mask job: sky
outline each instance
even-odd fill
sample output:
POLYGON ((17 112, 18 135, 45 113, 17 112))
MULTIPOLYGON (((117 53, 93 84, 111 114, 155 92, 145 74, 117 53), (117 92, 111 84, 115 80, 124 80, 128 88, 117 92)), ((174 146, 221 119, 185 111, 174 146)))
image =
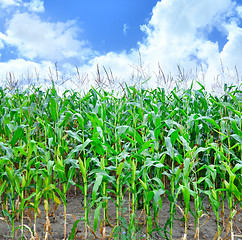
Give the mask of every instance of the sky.
MULTIPOLYGON (((131 79, 151 79, 146 83, 150 87, 154 88, 162 77, 169 79, 181 78, 198 79, 211 89, 216 83, 236 83, 242 79, 242 0, 159 0, 71 0, 67 1, 61 0, 51 0, 47 1, 37 0, 0 0, 0 82, 5 81, 10 72, 15 74, 15 78, 36 77, 38 72, 39 79, 45 79, 50 77, 50 70, 58 66, 59 74, 68 79, 77 75, 77 68, 81 78, 86 79, 89 85, 93 85, 98 65, 101 73, 105 76, 105 69, 109 72, 110 68, 115 80, 112 84, 114 88, 124 81, 131 85, 135 82, 131 79)), ((65 84, 73 86, 73 81, 65 84)))

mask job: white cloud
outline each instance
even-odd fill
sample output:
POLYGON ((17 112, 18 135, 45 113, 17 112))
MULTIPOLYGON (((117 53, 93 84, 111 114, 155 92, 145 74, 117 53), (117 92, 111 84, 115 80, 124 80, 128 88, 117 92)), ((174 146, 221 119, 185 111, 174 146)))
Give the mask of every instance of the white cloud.
POLYGON ((236 9, 240 17, 242 18, 242 6, 238 6, 236 9))
MULTIPOLYGON (((111 68, 113 74, 120 81, 124 80, 129 81, 132 73, 135 70, 141 74, 143 69, 133 66, 139 64, 139 53, 141 54, 144 70, 153 77, 149 82, 151 87, 156 87, 156 78, 154 73, 158 71, 158 62, 166 75, 171 73, 175 76, 177 73, 177 64, 188 71, 191 69, 195 70, 200 63, 206 74, 205 80, 207 85, 211 87, 215 78, 221 75, 221 60, 225 67, 233 69, 236 64, 240 75, 242 72, 242 67, 237 65, 242 62, 241 48, 242 50, 242 30, 238 25, 239 20, 241 20, 241 7, 238 7, 234 1, 230 0, 186 0, 162 0, 157 3, 152 12, 152 16, 148 24, 141 26, 141 29, 146 35, 142 42, 138 42, 138 48, 127 52, 118 53, 112 52, 99 56, 88 48, 85 41, 81 41, 77 40, 77 31, 75 22, 71 21, 64 23, 57 23, 43 22, 37 15, 24 13, 22 14, 18 13, 8 22, 6 34, 0 34, 0 48, 2 40, 5 44, 16 46, 19 51, 21 56, 31 59, 40 59, 56 61, 71 58, 80 58, 80 54, 85 59, 89 59, 88 64, 79 67, 81 74, 90 72, 95 75, 97 64, 104 75, 103 65, 107 69, 111 68), (218 43, 208 40, 208 34, 214 27, 227 36, 227 42, 220 53, 218 43), (95 56, 90 59, 90 53, 95 56)), ((68 64, 63 67, 70 73, 74 72, 68 64)), ((127 33, 128 25, 123 25, 123 34, 127 33)), ((27 62, 18 60, 16 67, 27 62)), ((42 63, 39 69, 43 71, 42 63)), ((94 84, 91 80, 89 84, 94 84)), ((89 74, 92 80, 92 74, 89 74)), ((14 64, 10 65, 14 68, 14 64)), ((197 74, 201 76, 201 72, 197 74)))
MULTIPOLYGON (((116 81, 111 84, 113 89, 118 89, 120 86, 119 82, 120 84, 124 81, 130 82, 129 81, 131 77, 132 70, 132 66, 135 61, 136 52, 135 52, 128 54, 124 53, 126 52, 120 53, 118 53, 110 52, 105 55, 95 57, 89 61, 89 63, 83 66, 80 66, 79 69, 83 77, 86 74, 88 74, 88 82, 85 82, 90 86, 94 86, 97 84, 94 80, 98 77, 97 74, 97 65, 99 68, 99 72, 100 70, 101 77, 105 83, 103 86, 104 87, 111 85, 108 81, 108 79, 105 70, 108 74, 110 79, 112 79, 112 75, 116 81)), ((69 66, 69 73, 75 73, 75 69, 74 68, 69 66)))
MULTIPOLYGON (((228 42, 227 43, 224 47, 223 50, 220 55, 222 59, 226 65, 234 65, 238 64, 242 62, 242 58, 241 51, 238 54, 238 50, 240 50, 242 49, 242 28, 240 28, 237 26, 231 25, 229 28, 228 42)), ((242 68, 239 66, 241 69, 242 71, 242 68)))
POLYGON ((28 3, 24 3, 24 6, 28 8, 30 11, 35 12, 44 12, 44 1, 38 0, 32 0, 32 1, 28 3))
MULTIPOLYGON (((21 89, 25 89, 32 85, 39 87, 44 91, 52 85, 51 78, 57 83, 56 87, 59 94, 62 94, 68 87, 70 88, 69 84, 66 85, 64 84, 60 86, 57 84, 63 82, 60 78, 57 82, 55 67, 52 62, 46 61, 42 61, 39 63, 23 60, 25 59, 17 59, 13 60, 9 60, 8 62, 0 62, 0 72, 5 74, 1 74, 0 79, 0 86, 8 87, 13 86, 16 81, 18 87, 21 87, 21 89), (11 79, 12 81, 13 84, 11 84, 11 79)), ((58 70, 59 77, 61 78, 61 74, 58 70)))
POLYGON ((20 6, 20 3, 23 1, 19 0, 0 0, 0 5, 3 9, 4 8, 11 6, 20 6))
POLYGON ((126 24, 124 24, 123 27, 123 33, 126 37, 127 34, 127 30, 128 32, 129 26, 126 24))
MULTIPOLYGON (((213 0, 215 1, 204 0, 198 2, 194 0, 188 1, 174 1, 164 1, 158 2, 156 6, 153 10, 153 15, 148 25, 142 27, 141 29, 147 33, 147 38, 145 44, 140 44, 140 49, 141 53, 147 61, 154 62, 159 61, 164 69, 169 71, 179 63, 186 68, 188 66, 194 67, 195 62, 189 59, 192 54, 196 56, 199 51, 203 51, 203 45, 207 46, 208 42, 205 38, 204 31, 211 25, 218 21, 220 15, 225 13, 229 9, 231 8, 231 2, 227 0, 213 0)), ((210 45, 215 45, 212 47, 217 48, 216 43, 209 42, 210 45)))
POLYGON ((5 8, 7 8, 13 6, 21 7, 22 6, 26 8, 31 12, 44 12, 44 1, 38 0, 30 0, 32 1, 23 3, 22 0, 0 0, 0 7, 5 8))
POLYGON ((121 54, 110 53, 100 57, 95 58, 90 64, 97 64, 112 68, 114 73, 121 75, 127 74, 131 72, 133 68, 124 67, 125 62, 127 66, 137 63, 138 55, 140 51, 143 63, 147 70, 153 77, 150 82, 150 86, 156 87, 156 79, 153 73, 158 71, 157 65, 158 61, 165 74, 171 73, 176 76, 177 72, 177 63, 187 71, 192 69, 196 71, 199 63, 206 72, 205 84, 211 87, 215 78, 221 73, 221 59, 226 66, 234 68, 234 65, 242 62, 241 50, 242 40, 241 28, 236 25, 239 16, 236 15, 236 3, 230 0, 204 0, 200 1, 194 0, 185 1, 177 0, 162 0, 157 3, 152 12, 152 17, 147 25, 141 26, 141 30, 145 32, 147 36, 143 42, 140 42, 138 50, 133 50, 128 54, 123 53, 121 54), (214 27, 228 35, 228 42, 220 54, 218 44, 207 39, 208 33, 214 27), (229 23, 229 27, 225 26, 229 23), (120 69, 116 66, 121 66, 120 69))
POLYGON ((27 61, 23 59, 13 59, 15 60, 10 60, 7 62, 0 62, 0 72, 2 73, 0 79, 0 83, 5 81, 7 79, 5 78, 9 76, 9 73, 14 74, 15 78, 19 80, 20 79, 28 77, 28 76, 33 79, 36 78, 36 73, 39 73, 41 79, 48 79, 49 68, 53 65, 51 62, 45 61, 38 63, 30 61, 27 61))
POLYGON ((238 27, 235 23, 231 23, 231 24, 227 26, 228 34, 228 41, 220 54, 220 57, 222 62, 225 67, 228 67, 230 76, 232 78, 229 80, 238 80, 237 77, 237 70, 239 74, 240 74, 242 80, 242 65, 241 67, 242 59, 241 51, 242 47, 242 28, 238 27))
POLYGON ((1 31, 0 33, 0 49, 3 49, 4 48, 4 44, 2 40, 1 39, 1 31))
POLYGON ((6 34, 0 36, 0 40, 4 40, 6 44, 17 47, 18 50, 21 56, 32 60, 36 58, 44 59, 54 61, 61 61, 61 60, 73 57, 80 57, 78 56, 86 57, 90 53, 90 49, 86 46, 86 42, 77 40, 77 33, 79 30, 76 26, 75 21, 69 21, 64 23, 60 22, 55 23, 47 22, 42 21, 39 16, 34 14, 22 13, 16 13, 8 23, 7 26, 6 34))

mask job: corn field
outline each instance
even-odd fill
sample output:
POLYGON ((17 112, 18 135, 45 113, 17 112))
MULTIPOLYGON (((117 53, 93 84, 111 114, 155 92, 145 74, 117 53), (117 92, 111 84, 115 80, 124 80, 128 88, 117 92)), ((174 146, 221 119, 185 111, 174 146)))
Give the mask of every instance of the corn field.
POLYGON ((207 212, 204 202, 208 202, 216 221, 217 228, 211 239, 222 239, 223 227, 227 233, 223 239, 236 239, 242 235, 241 223, 242 204, 242 91, 237 87, 226 87, 222 97, 207 93, 203 85, 199 84, 200 88, 196 90, 192 88, 186 90, 175 88, 169 93, 165 93, 164 89, 146 90, 127 86, 121 94, 94 89, 85 94, 68 90, 59 97, 54 86, 44 92, 39 88, 32 88, 10 94, 4 89, 0 90, 0 220, 7 224, 9 235, 5 238, 18 239, 52 239, 50 215, 50 204, 55 205, 55 210, 62 206, 64 219, 63 232, 64 239, 138 239, 137 234, 139 223, 138 211, 142 212, 145 228, 143 239, 153 239, 155 231, 162 239, 173 239, 174 216, 177 211, 182 212, 184 225, 182 239, 188 239, 187 232, 190 221, 189 217, 193 216, 194 239, 203 239, 200 235, 200 220, 207 212), (71 231, 67 231, 68 195, 70 191, 75 191, 83 206, 83 216, 75 221, 71 231), (164 227, 160 227, 162 204, 165 200, 170 202, 169 217, 164 227), (45 208, 41 215, 46 220, 42 235, 37 229, 41 204, 45 208), (128 223, 124 227, 122 208, 124 200, 129 204, 126 214, 128 223), (115 204, 115 214, 111 220, 108 212, 111 203, 115 204), (229 209, 229 216, 225 218, 224 210, 227 205, 229 209), (82 231, 76 231, 80 222, 84 223, 82 231), (27 212, 31 209, 34 214, 26 220, 27 212), (111 226, 112 231, 107 236, 106 227, 111 226), (92 210, 94 218, 89 218, 92 210), (193 203, 194 209, 190 208, 193 203))

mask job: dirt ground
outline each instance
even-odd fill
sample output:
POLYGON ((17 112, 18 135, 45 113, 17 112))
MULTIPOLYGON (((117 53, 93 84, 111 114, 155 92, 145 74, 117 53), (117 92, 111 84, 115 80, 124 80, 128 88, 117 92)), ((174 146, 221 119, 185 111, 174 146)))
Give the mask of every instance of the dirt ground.
MULTIPOLYGON (((200 230, 200 239, 212 240, 214 237, 217 230, 216 221, 214 214, 207 201, 205 199, 204 206, 208 212, 200 219, 200 226, 202 226, 200 230)), ((69 195, 67 201, 67 234, 69 237, 74 221, 73 215, 77 220, 84 216, 83 206, 81 204, 83 200, 82 195, 74 196, 69 195)), ((58 207, 54 215, 50 213, 51 233, 48 239, 59 240, 64 239, 64 222, 63 205, 58 207)), ((173 239, 183 239, 184 233, 184 225, 183 216, 181 210, 177 206, 173 230, 173 239)), ((164 227, 170 214, 170 204, 168 200, 164 198, 163 203, 163 208, 159 215, 159 224, 162 229, 164 227)), ((235 216, 233 226, 234 226, 235 240, 242 240, 242 212, 240 212, 235 216)), ((41 218, 37 220, 37 231, 40 240, 45 239, 44 224, 45 226, 45 214, 43 204, 40 205, 41 214, 41 218)), ((0 240, 10 239, 9 236, 10 232, 7 225, 4 221, 0 221, 0 240)), ((189 225, 187 239, 194 239, 195 234, 194 225, 194 219, 191 213, 189 215, 189 225)), ((115 206, 112 202, 108 204, 108 215, 111 224, 115 225, 115 220, 116 210, 115 206)), ((137 227, 137 235, 136 239, 147 239, 145 233, 146 231, 145 222, 137 227)), ((222 216, 221 218, 220 225, 223 230, 222 235, 222 239, 231 239, 230 233, 226 234, 228 223, 223 226, 222 216)), ((82 239, 84 227, 84 222, 80 221, 77 226, 77 239, 82 239)), ((89 230, 87 239, 103 239, 100 233, 100 228, 96 232, 96 238, 89 230)), ((24 221, 26 225, 33 229, 33 219, 31 220, 33 216, 33 211, 31 216, 29 213, 29 219, 24 221)), ((165 239, 167 238, 160 236, 156 230, 149 239, 165 239)), ((112 227, 106 225, 106 236, 111 235, 112 227)), ((126 196, 124 199, 123 209, 128 209, 128 198, 126 196)), ((226 206, 225 217, 225 221, 229 216, 229 211, 226 206)), ((25 232, 26 239, 30 239, 31 237, 27 230, 24 230, 25 232)), ((94 212, 91 212, 89 218, 91 223, 93 223, 93 216, 94 212)), ((127 210, 124 218, 128 225, 128 210, 127 210)), ((125 238, 124 229, 123 227, 122 234, 123 232, 122 239, 128 239, 130 238, 125 238)), ((137 211, 137 218, 141 213, 141 211, 137 211)), ((138 222, 142 223, 142 215, 138 222)), ((16 226, 20 224, 20 221, 17 221, 16 226)), ((193 210, 193 202, 191 202, 191 207, 193 210)), ((100 217, 102 217, 102 210, 100 213, 100 217)), ((167 227, 167 231, 169 231, 169 227, 167 227)))

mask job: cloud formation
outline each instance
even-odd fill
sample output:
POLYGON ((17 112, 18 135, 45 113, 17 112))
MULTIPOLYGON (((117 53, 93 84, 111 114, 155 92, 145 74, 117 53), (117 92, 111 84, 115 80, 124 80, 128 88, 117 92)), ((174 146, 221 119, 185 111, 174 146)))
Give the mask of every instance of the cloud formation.
POLYGON ((17 48, 20 56, 32 60, 39 59, 43 60, 58 61, 79 56, 81 51, 83 58, 89 54, 90 50, 87 46, 87 42, 77 40, 77 33, 79 30, 76 26, 75 21, 59 22, 54 23, 40 20, 40 17, 35 14, 31 13, 15 13, 12 18, 7 24, 7 28, 6 33, 0 35, 0 41, 2 41, 7 45, 13 46, 17 48))
POLYGON ((24 6, 28 8, 30 11, 35 12, 44 12, 44 2, 40 0, 32 0, 32 1, 28 3, 24 3, 24 6))
POLYGON ((124 24, 123 27, 123 33, 126 37, 127 34, 127 30, 128 32, 129 26, 126 24, 124 24))
POLYGON ((0 7, 5 8, 6 8, 10 6, 20 6, 20 3, 23 1, 19 0, 0 0, 0 7))
POLYGON ((31 79, 36 79, 37 75, 40 74, 40 78, 43 79, 49 79, 49 69, 53 64, 52 62, 46 61, 39 62, 37 63, 35 62, 22 59, 14 59, 6 62, 0 62, 0 72, 2 73, 0 76, 0 83, 5 81, 8 77, 9 79, 9 74, 10 74, 19 81, 24 81, 25 85, 28 80, 28 78, 31 79))
POLYGON ((26 8, 30 11, 35 12, 44 12, 44 1, 40 0, 31 0, 31 1, 26 3, 21 0, 0 0, 0 7, 5 9, 6 8, 10 8, 8 7, 15 6, 20 7, 22 6, 26 8))
MULTIPOLYGON (((177 63, 187 71, 194 70, 199 66, 206 74, 205 83, 211 86, 214 79, 219 76, 222 81, 226 79, 223 76, 225 68, 221 68, 221 63, 230 69, 230 73, 237 74, 241 77, 242 69, 241 63, 242 59, 241 51, 242 47, 242 28, 238 25, 242 19, 242 7, 232 0, 203 0, 199 1, 195 0, 163 0, 158 1, 152 12, 151 18, 147 24, 140 27, 141 31, 145 32, 145 37, 137 43, 137 47, 127 52, 117 53, 113 51, 100 56, 97 52, 91 50, 86 41, 78 38, 78 29, 75 21, 57 22, 56 23, 44 21, 35 13, 17 13, 8 21, 7 25, 6 32, 0 34, 0 49, 5 45, 15 46, 18 50, 19 58, 15 63, 32 66, 40 65, 39 70, 43 69, 43 62, 48 63, 48 61, 63 61, 64 71, 72 73, 71 67, 66 63, 71 59, 78 59, 79 69, 81 73, 95 72, 98 64, 101 70, 103 65, 107 69, 111 68, 113 74, 119 80, 123 79, 129 81, 130 77, 135 70, 141 73, 143 67, 148 73, 147 77, 152 77, 149 82, 151 87, 156 87, 156 79, 155 74, 158 70, 158 62, 166 76, 168 73, 177 74, 177 63), (223 34, 227 37, 227 41, 220 52, 218 43, 211 40, 208 35, 215 29, 223 34), (83 60, 88 60, 88 64, 83 65, 83 60), (141 68, 133 67, 141 64, 141 68), (21 62, 21 58, 27 59, 21 62)), ((36 0, 32 0, 29 4, 24 6, 30 11, 40 12, 44 10, 43 1, 36 0)), ((19 0, 2 0, 5 4, 5 6, 23 3, 19 0)), ((123 25, 123 33, 127 34, 127 25, 123 25)), ((10 61, 7 63, 14 68, 14 64, 10 61)), ((198 69, 198 75, 202 73, 198 69)))
MULTIPOLYGON (((242 65, 238 66, 242 61, 241 48, 242 50, 242 30, 237 24, 241 19, 241 8, 237 6, 235 2, 230 0, 213 0, 215 1, 205 0, 200 1, 192 0, 187 1, 175 0, 162 0, 157 3, 152 12, 152 16, 148 24, 141 26, 141 30, 147 35, 142 41, 138 43, 138 49, 132 49, 130 53, 120 54, 110 53, 89 62, 91 67, 93 62, 116 69, 121 59, 124 59, 130 65, 137 63, 138 55, 141 54, 143 65, 153 78, 151 79, 150 84, 154 88, 156 84, 154 72, 158 71, 158 62, 165 74, 173 73, 175 76, 177 73, 177 65, 179 65, 187 71, 195 70, 199 67, 206 72, 205 84, 211 86, 215 78, 221 75, 221 62, 227 67, 231 69, 230 73, 233 73, 234 66, 237 65, 237 70, 242 74, 242 65), (220 53, 218 43, 210 40, 207 35, 215 28, 227 36, 227 42, 220 53)), ((119 75, 125 71, 116 70, 119 75)), ((130 67, 129 73, 134 70, 130 67)))

